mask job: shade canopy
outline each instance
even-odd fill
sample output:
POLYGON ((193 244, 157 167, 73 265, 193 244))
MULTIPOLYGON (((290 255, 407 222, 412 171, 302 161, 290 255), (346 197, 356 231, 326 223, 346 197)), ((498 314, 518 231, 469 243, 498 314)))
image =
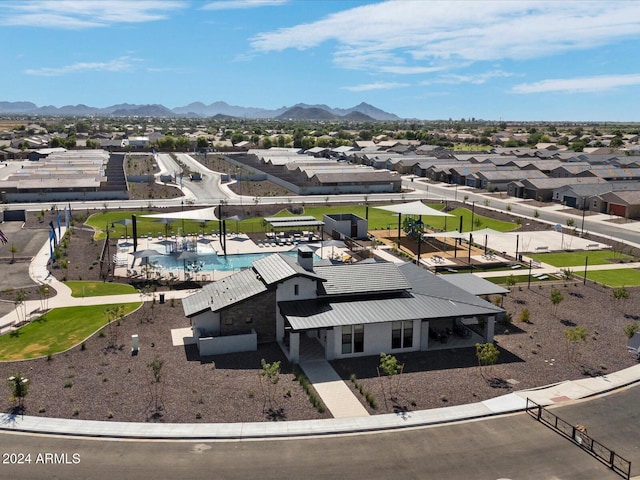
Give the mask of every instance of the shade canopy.
POLYGON ((168 213, 153 214, 141 216, 144 218, 169 219, 172 221, 179 220, 192 220, 202 222, 219 220, 215 214, 215 207, 206 207, 206 208, 168 213))
POLYGON ((121 224, 127 226, 132 225, 133 221, 130 219, 126 218, 116 221, 112 222, 115 224, 121 224))
POLYGON ((423 237, 432 238, 449 238, 462 239, 466 238, 466 235, 457 231, 451 231, 447 232, 442 232, 423 234, 423 237))
POLYGON ((196 259, 200 256, 195 252, 189 251, 183 251, 175 257, 177 258, 175 259, 182 260, 191 260, 196 259))
POLYGON ((507 233, 488 228, 483 228, 485 229, 475 230, 470 232, 466 232, 465 235, 465 239, 469 234, 469 233, 474 236, 483 236, 481 235, 490 236, 504 235, 507 233))
POLYGON ((402 204, 384 206, 372 207, 405 215, 418 215, 431 216, 452 217, 454 215, 434 209, 426 205, 421 200, 402 204))
POLYGON ((152 249, 146 249, 138 251, 129 254, 134 255, 134 258, 146 258, 154 256, 158 256, 162 255, 161 253, 156 250, 152 249))

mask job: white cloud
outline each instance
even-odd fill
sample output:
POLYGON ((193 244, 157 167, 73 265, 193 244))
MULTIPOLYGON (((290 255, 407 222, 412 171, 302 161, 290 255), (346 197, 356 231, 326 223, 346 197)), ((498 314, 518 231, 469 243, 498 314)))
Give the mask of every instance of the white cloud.
POLYGON ((421 82, 421 85, 440 84, 459 84, 468 83, 478 85, 484 84, 488 81, 494 78, 505 78, 513 76, 515 74, 499 70, 490 71, 481 73, 464 75, 460 74, 445 74, 436 79, 421 82))
POLYGON ((391 82, 379 82, 375 83, 358 85, 355 86, 341 87, 345 90, 356 92, 387 89, 392 89, 408 87, 411 85, 407 83, 391 82))
POLYGON ((6 2, 2 4, 2 13, 0 17, 4 25, 72 29, 79 29, 106 26, 119 23, 140 23, 160 20, 168 18, 169 12, 186 7, 185 3, 181 1, 169 0, 140 0, 136 1, 110 0, 63 0, 49 1, 37 0, 39 1, 6 2))
POLYGON ((565 2, 532 0, 510 1, 414 1, 398 0, 360 6, 329 15, 319 20, 258 34, 250 40, 255 52, 275 52, 290 49, 304 50, 314 48, 326 43, 335 42, 334 61, 338 66, 351 69, 385 70, 401 73, 418 73, 421 68, 433 68, 460 63, 507 59, 518 60, 544 57, 577 50, 598 47, 627 39, 640 37, 640 2, 614 1, 579 1, 565 2))
POLYGON ((246 9, 270 6, 279 6, 288 2, 290 0, 217 0, 202 7, 203 10, 229 10, 246 9))
POLYGON ((623 74, 619 75, 606 75, 568 79, 549 79, 532 83, 525 83, 516 85, 511 89, 512 93, 524 94, 537 93, 581 93, 607 91, 619 87, 640 85, 640 74, 623 74))
POLYGON ((36 69, 28 69, 23 73, 35 76, 61 76, 71 74, 89 72, 114 72, 129 71, 133 70, 136 63, 141 60, 132 57, 124 56, 107 62, 81 62, 69 65, 58 67, 44 67, 36 69))

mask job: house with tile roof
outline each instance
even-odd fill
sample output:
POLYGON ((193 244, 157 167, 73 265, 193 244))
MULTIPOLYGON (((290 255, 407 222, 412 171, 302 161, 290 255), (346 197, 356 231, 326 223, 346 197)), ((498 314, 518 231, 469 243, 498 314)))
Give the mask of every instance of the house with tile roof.
POLYGON ((255 350, 258 344, 277 341, 290 361, 299 362, 301 348, 310 342, 321 344, 327 360, 373 355, 473 346, 477 343, 493 342, 495 321, 504 311, 490 302, 424 269, 409 263, 400 265, 387 262, 362 262, 350 264, 314 264, 312 249, 301 247, 296 258, 283 254, 273 254, 254 262, 252 267, 210 284, 182 301, 185 314, 190 320, 194 339, 201 356, 255 350))

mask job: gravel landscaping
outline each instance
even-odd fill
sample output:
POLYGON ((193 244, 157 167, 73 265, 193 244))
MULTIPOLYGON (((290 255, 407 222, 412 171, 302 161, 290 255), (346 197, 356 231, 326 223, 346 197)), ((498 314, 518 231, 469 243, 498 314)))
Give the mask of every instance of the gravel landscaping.
MULTIPOLYGON (((312 404, 277 345, 264 345, 256 352, 227 355, 201 359, 193 346, 172 346, 171 329, 189 327, 179 301, 162 304, 149 302, 117 325, 117 348, 109 348, 110 330, 109 326, 68 351, 48 358, 20 362, 0 363, 0 378, 6 378, 20 370, 29 379, 30 389, 25 402, 27 415, 118 421, 213 422, 264 421, 330 418, 329 412, 320 412, 312 404), (282 373, 271 402, 266 400, 260 382, 260 365, 263 358, 268 362, 282 361, 282 373), (151 364, 156 360, 162 361, 161 380, 156 393, 151 364), (138 355, 131 356, 131 337, 139 334, 141 348, 138 355)), ((496 331, 496 343, 500 350, 499 362, 493 367, 478 368, 474 347, 461 350, 449 349, 396 356, 404 366, 396 398, 392 400, 385 385, 377 375, 378 357, 372 357, 332 362, 334 367, 372 414, 442 407, 480 401, 510 392, 593 375, 602 375, 637 364, 636 358, 626 352, 626 338, 622 330, 635 320, 634 314, 640 310, 640 288, 628 288, 630 299, 615 300, 609 288, 576 280, 563 283, 516 287, 505 297, 503 306, 512 316, 513 324, 499 325, 496 331), (577 348, 575 356, 570 357, 564 332, 572 326, 585 326, 588 340, 577 348), (564 297, 555 311, 549 299, 552 288, 558 289, 564 297), (524 307, 529 310, 531 323, 518 321, 524 307)), ((71 265, 68 270, 54 269, 52 274, 61 279, 65 274, 71 279, 97 279, 96 256, 102 242, 92 242, 90 232, 75 231, 67 254, 71 265)), ((4 395, 0 396, 0 410, 12 411, 9 388, 4 387, 4 395)), ((11 300, 11 292, 4 292, 4 297, 11 300)))

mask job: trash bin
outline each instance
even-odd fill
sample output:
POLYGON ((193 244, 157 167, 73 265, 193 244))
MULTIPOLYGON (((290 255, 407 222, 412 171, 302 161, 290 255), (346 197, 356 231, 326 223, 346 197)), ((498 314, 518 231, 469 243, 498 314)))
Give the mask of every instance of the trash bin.
POLYGON ((523 260, 523 256, 522 254, 518 254, 518 259, 521 263, 523 260))
POLYGON ((165 302, 165 295, 164 293, 160 293, 159 296, 159 302, 160 304, 164 304, 165 302))

